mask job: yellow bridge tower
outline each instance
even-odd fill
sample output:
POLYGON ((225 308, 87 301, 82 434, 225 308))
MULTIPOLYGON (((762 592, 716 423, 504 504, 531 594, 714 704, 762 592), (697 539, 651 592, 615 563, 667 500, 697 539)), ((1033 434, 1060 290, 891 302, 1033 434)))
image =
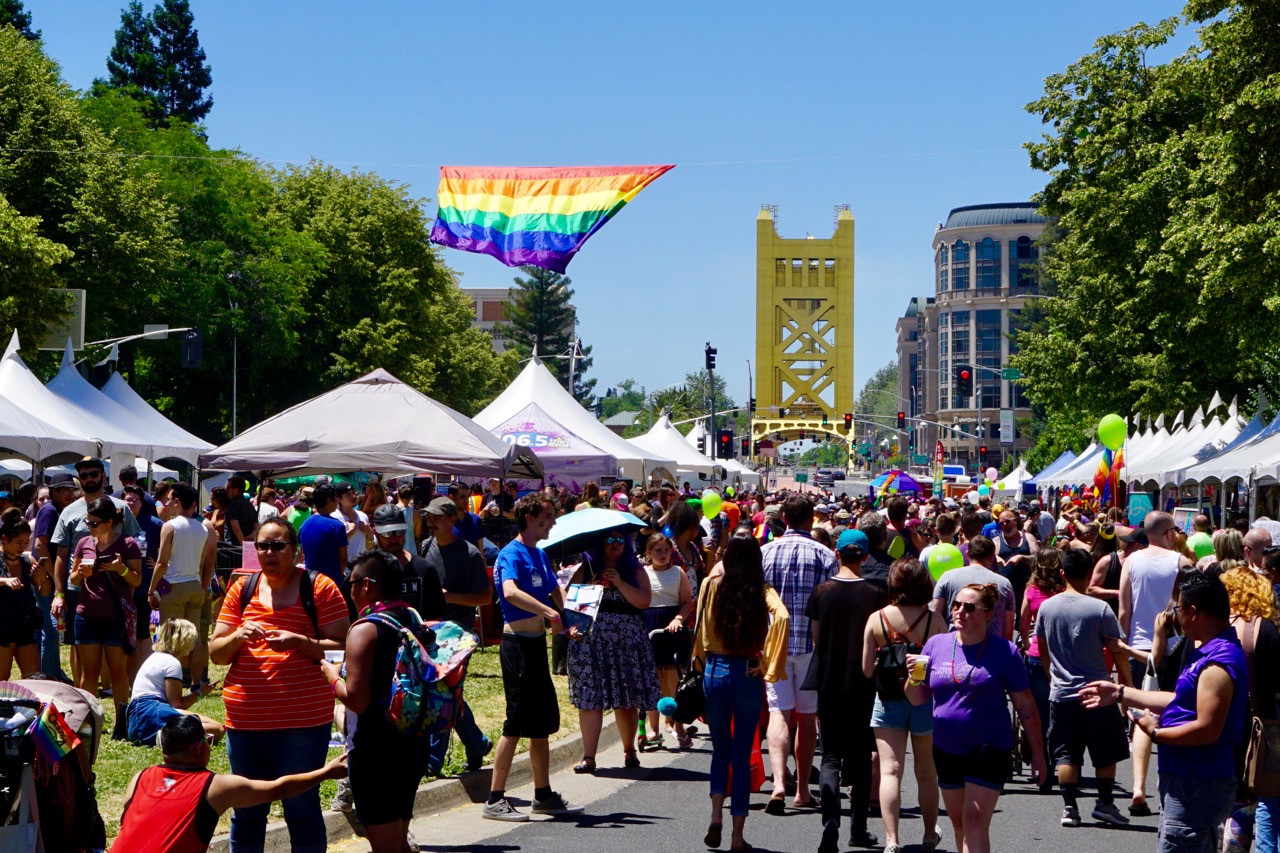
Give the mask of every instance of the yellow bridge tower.
POLYGON ((855 221, 847 204, 836 207, 835 233, 830 239, 783 239, 776 233, 775 208, 765 205, 757 217, 757 246, 756 411, 751 425, 753 442, 779 433, 786 442, 801 433, 828 434, 848 442, 855 438, 846 426, 845 414, 853 412, 854 245, 855 221))

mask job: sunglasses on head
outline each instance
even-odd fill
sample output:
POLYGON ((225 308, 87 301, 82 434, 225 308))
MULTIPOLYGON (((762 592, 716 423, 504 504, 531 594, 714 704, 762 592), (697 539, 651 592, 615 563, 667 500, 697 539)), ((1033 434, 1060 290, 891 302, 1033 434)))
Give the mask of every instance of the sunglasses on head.
POLYGON ((260 552, 280 552, 291 546, 288 542, 277 540, 271 540, 269 541, 259 541, 254 543, 255 548, 260 552))
POLYGON ((952 612, 961 611, 967 614, 971 614, 980 609, 985 610, 988 609, 972 602, 966 602, 954 601, 951 606, 952 612))
POLYGON ((625 537, 619 536, 608 536, 603 539, 604 544, 621 544, 625 543, 625 537))

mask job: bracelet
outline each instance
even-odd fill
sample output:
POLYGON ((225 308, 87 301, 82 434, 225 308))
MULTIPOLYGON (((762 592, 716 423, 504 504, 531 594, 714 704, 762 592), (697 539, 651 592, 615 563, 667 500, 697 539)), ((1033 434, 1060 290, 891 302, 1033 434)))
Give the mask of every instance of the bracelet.
POLYGON ((202 698, 202 694, 199 688, 194 688, 192 692, 193 692, 193 697, 198 700, 198 699, 202 698))
POLYGON ((65 598, 65 592, 55 592, 54 594, 54 598, 65 598))
POLYGON ((1121 683, 1117 697, 1117 704, 1123 704, 1124 700, 1125 685, 1121 683))

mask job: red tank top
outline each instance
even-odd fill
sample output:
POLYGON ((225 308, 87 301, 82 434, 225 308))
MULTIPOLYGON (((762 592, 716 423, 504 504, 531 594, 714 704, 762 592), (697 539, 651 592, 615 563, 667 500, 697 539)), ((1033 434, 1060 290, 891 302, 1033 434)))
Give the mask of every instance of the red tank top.
POLYGON ((159 765, 142 771, 131 797, 125 806, 121 822, 121 829, 112 846, 112 851, 146 851, 150 853, 203 853, 207 850, 219 817, 207 801, 207 793, 214 774, 206 769, 159 765))

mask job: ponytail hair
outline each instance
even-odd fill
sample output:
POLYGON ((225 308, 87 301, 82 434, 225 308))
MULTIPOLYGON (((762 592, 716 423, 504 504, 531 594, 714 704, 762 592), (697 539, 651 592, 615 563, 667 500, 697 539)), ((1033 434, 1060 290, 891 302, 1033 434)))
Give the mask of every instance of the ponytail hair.
POLYGON ((980 601, 980 606, 987 611, 993 611, 998 603, 999 597, 999 589, 995 583, 988 583, 986 584, 969 584, 962 588, 975 591, 979 595, 980 601))
POLYGON ((11 540, 20 535, 32 533, 32 528, 23 516, 22 511, 16 507, 11 507, 3 512, 0 516, 0 538, 11 540))

